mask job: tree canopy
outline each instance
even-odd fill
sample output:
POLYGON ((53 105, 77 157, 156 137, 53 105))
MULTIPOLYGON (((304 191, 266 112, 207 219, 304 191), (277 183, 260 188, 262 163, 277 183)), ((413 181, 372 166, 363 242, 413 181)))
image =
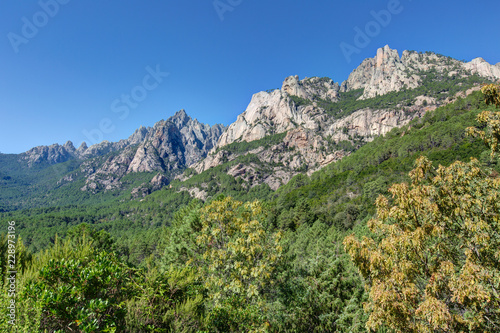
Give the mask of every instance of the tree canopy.
MULTIPOLYGON (((365 309, 369 314, 367 329, 377 329, 385 326, 400 332, 458 332, 462 331, 479 332, 491 332, 500 330, 500 178, 476 159, 466 163, 458 161, 447 167, 439 166, 436 170, 427 158, 422 157, 417 160, 414 170, 410 172, 411 183, 394 184, 389 191, 392 195, 391 201, 382 195, 377 200, 377 217, 367 222, 373 237, 364 237, 360 240, 351 235, 344 240, 345 248, 365 280, 369 293, 369 299, 365 304, 365 309)), ((498 152, 499 124, 500 112, 484 111, 476 117, 482 128, 469 128, 468 133, 481 137, 489 147, 493 156, 498 152)), ((500 106, 499 86, 487 85, 482 88, 486 102, 500 106)))

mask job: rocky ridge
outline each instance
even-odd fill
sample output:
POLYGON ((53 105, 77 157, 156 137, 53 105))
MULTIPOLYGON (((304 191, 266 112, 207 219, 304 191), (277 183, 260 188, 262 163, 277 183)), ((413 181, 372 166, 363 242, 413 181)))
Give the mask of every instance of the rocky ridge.
POLYGON ((184 170, 187 166, 202 160, 214 146, 224 130, 224 126, 218 124, 213 126, 202 124, 198 121, 189 117, 184 110, 180 110, 173 116, 157 123, 151 128, 146 129, 142 128, 136 131, 129 140, 135 144, 129 145, 122 149, 119 154, 109 156, 101 165, 94 168, 90 166, 96 161, 90 161, 82 166, 81 170, 87 173, 86 184, 82 189, 95 191, 99 189, 110 190, 121 186, 120 178, 128 174, 142 172, 159 172, 151 182, 154 188, 160 187, 168 183, 164 174, 172 174, 184 170))
POLYGON ((273 165, 272 169, 260 166, 255 163, 239 164, 232 167, 226 172, 236 178, 241 178, 251 186, 255 186, 264 183, 275 189, 289 181, 295 174, 306 171, 311 173, 329 163, 345 156, 348 152, 334 149, 335 144, 344 141, 350 142, 355 146, 372 140, 379 135, 384 135, 394 128, 404 126, 416 117, 420 117, 426 112, 465 96, 478 89, 478 86, 440 100, 434 97, 424 95, 414 96, 411 100, 388 107, 363 107, 344 117, 332 117, 324 107, 325 103, 338 103, 342 98, 342 93, 358 90, 362 91, 358 99, 365 100, 386 94, 390 92, 418 88, 431 73, 441 78, 467 77, 476 74, 490 80, 500 79, 499 67, 491 65, 479 58, 467 63, 432 53, 420 53, 413 51, 403 51, 401 59, 397 51, 386 46, 377 50, 376 56, 366 60, 350 74, 349 78, 340 85, 327 78, 307 78, 299 80, 298 76, 291 76, 285 79, 281 88, 270 92, 259 92, 253 96, 247 108, 222 135, 217 144, 206 158, 190 166, 197 173, 201 173, 209 169, 235 160, 242 155, 253 154, 266 165, 273 165), (235 153, 224 148, 231 144, 241 142, 251 142, 271 135, 287 132, 284 142, 263 149, 257 149, 244 153, 235 153), (288 147, 296 148, 293 152, 288 147))
POLYGON ((430 52, 422 53, 404 50, 400 59, 398 52, 387 45, 378 49, 375 57, 366 59, 349 76, 347 80, 342 83, 340 91, 345 92, 363 88, 364 90, 360 99, 365 99, 404 89, 412 89, 418 87, 422 82, 426 72, 432 70, 438 73, 444 73, 449 76, 458 75, 464 76, 475 74, 492 80, 496 80, 500 79, 500 71, 498 66, 489 64, 483 58, 477 58, 467 63, 430 52))
POLYGON ((213 148, 225 127, 220 125, 209 126, 189 117, 183 109, 169 119, 160 121, 150 128, 141 127, 129 138, 127 144, 115 153, 106 155, 104 160, 94 158, 83 162, 79 171, 85 175, 86 181, 82 190, 111 190, 121 187, 121 178, 127 174, 143 172, 147 173, 158 172, 157 176, 151 180, 152 187, 156 189, 168 183, 165 175, 174 174, 182 170, 188 165, 198 162, 206 156, 209 150, 213 148))
MULTIPOLYGON (((449 80, 479 76, 489 80, 498 80, 500 76, 500 63, 493 66, 479 57, 467 63, 428 52, 403 51, 401 58, 397 51, 386 46, 377 50, 376 56, 365 60, 349 76, 347 80, 339 84, 328 78, 311 77, 300 80, 298 76, 290 76, 285 79, 280 89, 254 94, 246 110, 227 128, 221 125, 208 126, 192 119, 182 109, 169 119, 160 121, 152 127, 140 127, 128 139, 113 143, 107 141, 88 147, 83 143, 77 150, 70 141, 63 145, 40 146, 20 155, 20 159, 32 166, 45 163, 54 164, 74 159, 82 162, 78 171, 61 179, 61 183, 73 181, 84 176, 85 184, 81 190, 97 191, 121 188, 123 176, 133 173, 146 173, 157 174, 154 178, 134 190, 137 196, 145 195, 168 184, 173 176, 186 181, 190 176, 181 175, 184 169, 189 168, 196 173, 201 173, 211 168, 231 162, 226 172, 233 177, 242 179, 248 187, 266 184, 275 189, 286 183, 297 173, 310 173, 349 154, 338 146, 338 142, 347 142, 355 149, 365 142, 371 141, 376 136, 385 134, 395 127, 403 126, 416 117, 420 117, 426 112, 477 90, 478 86, 452 94, 436 96, 410 94, 409 99, 380 104, 361 104, 344 112, 344 106, 362 101, 367 101, 391 92, 412 91, 433 80, 449 80), (232 144, 242 144, 270 137, 281 133, 280 141, 244 151, 229 149, 232 144), (243 163, 237 163, 240 156, 255 156, 243 163)), ((207 194, 204 188, 185 188, 196 197, 204 198, 207 194)))

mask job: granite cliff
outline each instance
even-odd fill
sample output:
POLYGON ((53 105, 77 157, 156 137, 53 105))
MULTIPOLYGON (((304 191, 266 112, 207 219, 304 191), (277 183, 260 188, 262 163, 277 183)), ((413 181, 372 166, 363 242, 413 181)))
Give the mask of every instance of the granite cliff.
MULTIPOLYGON (((122 178, 131 174, 149 174, 149 179, 133 190, 135 196, 145 195, 166 185, 174 178, 184 181, 195 175, 219 166, 227 165, 226 174, 242 181, 249 188, 266 183, 273 191, 299 173, 311 173, 349 154, 376 136, 385 134, 394 128, 403 126, 426 112, 465 96, 478 89, 481 83, 500 79, 500 64, 492 65, 480 58, 464 62, 430 52, 403 51, 400 58, 398 51, 386 46, 377 50, 375 57, 366 59, 340 85, 329 78, 316 77, 300 79, 297 75, 286 77, 280 89, 254 94, 246 110, 229 126, 201 124, 181 110, 169 119, 160 121, 152 127, 140 127, 129 138, 115 142, 104 141, 88 147, 84 142, 77 150, 69 140, 65 145, 38 146, 20 155, 18 160, 30 167, 59 164, 73 159, 80 165, 75 171, 61 178, 58 185, 84 179, 83 191, 97 192, 124 188, 122 178), (192 170, 184 175, 183 170, 192 170)), ((207 193, 202 185, 184 189, 194 196, 205 199, 207 193)))

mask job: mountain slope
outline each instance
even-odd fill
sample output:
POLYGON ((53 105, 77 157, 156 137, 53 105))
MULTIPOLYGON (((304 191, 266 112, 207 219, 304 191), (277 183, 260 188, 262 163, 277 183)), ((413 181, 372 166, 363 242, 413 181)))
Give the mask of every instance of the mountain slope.
POLYGON ((281 88, 270 92, 260 92, 254 95, 246 110, 223 133, 216 146, 204 160, 190 166, 195 172, 200 173, 223 164, 227 161, 236 161, 244 155, 254 154, 261 163, 237 163, 227 173, 243 180, 251 187, 265 183, 274 190, 287 183, 294 175, 305 172, 309 174, 332 162, 337 161, 376 137, 387 133, 394 128, 403 126, 413 119, 422 117, 425 113, 464 97, 479 89, 480 84, 500 78, 498 67, 490 65, 479 58, 466 63, 429 52, 404 51, 401 59, 397 51, 386 46, 378 50, 374 58, 367 59, 340 85, 327 78, 307 78, 300 80, 296 75, 286 78, 281 88), (250 142, 276 136, 283 133, 282 140, 266 147, 253 146, 252 150, 243 149, 250 142))
POLYGON ((347 156, 375 138, 425 115, 429 111, 467 96, 479 88, 480 84, 500 78, 500 67, 491 65, 479 58, 467 63, 429 52, 404 51, 400 58, 397 51, 386 46, 377 51, 376 56, 362 62, 343 83, 339 84, 328 78, 306 78, 301 80, 296 76, 286 77, 281 88, 255 94, 245 111, 227 128, 221 125, 208 126, 191 119, 183 110, 149 128, 141 127, 127 139, 112 143, 107 141, 88 147, 84 143, 77 150, 70 141, 63 145, 39 146, 19 155, 0 155, 0 173, 3 189, 0 195, 3 205, 0 209, 8 210, 45 205, 56 205, 67 202, 94 202, 98 200, 113 200, 133 193, 134 197, 144 196, 167 185, 174 179, 185 182, 184 190, 193 196, 204 199, 208 195, 202 184, 188 185, 190 177, 212 170, 225 170, 226 175, 247 190, 255 188, 275 190, 300 173, 309 174, 347 156))
MULTIPOLYGON (((374 199, 381 193, 385 193, 388 184, 406 179, 408 171, 412 169, 414 160, 423 153, 433 161, 445 165, 457 159, 468 160, 472 155, 487 162, 488 152, 480 141, 465 136, 465 128, 474 125, 477 111, 485 108, 480 93, 476 92, 466 98, 429 112, 421 118, 415 119, 401 128, 395 128, 385 136, 376 138, 337 163, 333 163, 309 176, 299 173, 276 191, 272 191, 266 183, 249 188, 244 174, 233 176, 231 170, 241 168, 237 165, 263 164, 257 155, 250 153, 191 177, 184 181, 177 179, 161 189, 138 200, 123 196, 119 202, 97 202, 93 205, 77 205, 55 208, 37 208, 0 214, 0 221, 14 220, 19 221, 20 233, 24 240, 35 249, 47 246, 56 233, 63 235, 68 228, 84 221, 99 229, 105 229, 118 239, 120 244, 126 248, 131 258, 143 246, 154 247, 143 235, 153 235, 158 227, 170 225, 176 211, 195 197, 206 200, 216 197, 220 194, 230 195, 238 200, 251 201, 255 199, 266 200, 273 203, 268 209, 271 222, 281 228, 297 228, 306 221, 320 221, 330 226, 335 225, 340 230, 350 229, 374 212, 374 199)), ((263 148, 276 143, 265 139, 254 142, 263 148)), ((238 146, 234 145, 232 149, 236 153, 238 146)), ((275 139, 282 140, 283 136, 275 139)))
POLYGON ((121 186, 121 178, 130 173, 157 173, 162 174, 169 178, 184 170, 187 166, 202 160, 213 147, 221 135, 224 129, 222 125, 209 126, 192 119, 182 109, 169 119, 158 122, 153 127, 148 129, 143 138, 137 145, 130 145, 121 150, 118 154, 109 156, 103 163, 92 160, 83 163, 81 171, 86 173, 86 185, 81 189, 94 191, 115 189, 121 186))
POLYGON ((214 146, 224 129, 222 125, 209 126, 192 119, 182 109, 169 119, 160 121, 150 128, 140 127, 128 139, 113 143, 107 141, 88 147, 84 144, 76 150, 70 141, 63 145, 39 146, 19 155, 11 154, 0 154, 0 173, 1 179, 0 210, 9 210, 22 208, 59 205, 69 203, 92 203, 111 200, 147 184, 148 190, 158 189, 167 184, 175 174, 185 169, 187 163, 194 163, 204 158, 210 149, 214 146))

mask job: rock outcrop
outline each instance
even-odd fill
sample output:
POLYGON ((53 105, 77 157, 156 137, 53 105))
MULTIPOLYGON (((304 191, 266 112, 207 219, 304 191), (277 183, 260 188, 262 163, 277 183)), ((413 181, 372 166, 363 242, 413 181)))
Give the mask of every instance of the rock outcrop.
POLYGON ((483 58, 476 58, 470 62, 466 63, 447 57, 430 52, 422 53, 404 50, 400 59, 398 52, 387 45, 378 49, 375 57, 364 60, 361 65, 352 72, 347 80, 342 83, 340 91, 345 92, 363 88, 364 90, 360 99, 365 99, 383 95, 389 92, 415 88, 422 84, 423 79, 429 70, 450 76, 457 75, 466 76, 474 74, 493 80, 500 80, 500 71, 498 66, 489 64, 483 58))
POLYGON ((464 68, 470 70, 473 74, 477 74, 484 77, 487 77, 493 80, 497 80, 500 79, 500 68, 499 64, 492 65, 487 62, 482 58, 479 57, 474 59, 470 62, 464 64, 464 68))
POLYGON ((322 78, 306 78, 300 81, 297 76, 290 76, 284 81, 281 89, 270 92, 261 92, 254 94, 247 108, 227 130, 220 137, 217 147, 225 146, 233 142, 257 140, 269 135, 286 132, 299 126, 318 131, 321 122, 325 115, 323 111, 314 106, 313 101, 319 99, 327 100, 333 102, 337 101, 340 87, 330 79, 322 78), (311 101, 310 105, 297 105, 290 96, 296 96, 306 101, 311 101))
POLYGON ((402 110, 375 110, 367 108, 357 111, 350 115, 331 124, 326 131, 326 135, 328 135, 337 142, 347 140, 353 137, 362 137, 366 143, 373 140, 375 136, 384 135, 394 128, 404 126, 416 117, 422 116, 425 112, 425 108, 416 108, 416 112, 406 112, 402 110))
POLYGON ((401 90, 404 87, 411 89, 417 87, 419 82, 419 77, 415 75, 410 75, 405 72, 407 68, 404 62, 400 59, 397 51, 390 49, 387 45, 383 48, 379 48, 375 57, 364 60, 359 67, 352 72, 347 80, 342 83, 342 92, 363 88, 365 93, 360 97, 364 99, 386 94, 391 91, 401 90))
POLYGON ((140 144, 134 157, 128 168, 128 172, 140 172, 167 171, 178 170, 199 161, 205 157, 210 149, 212 149, 223 132, 224 127, 220 125, 209 126, 192 119, 186 114, 183 109, 167 120, 156 123, 149 133, 145 136, 144 141, 140 144))
MULTIPOLYGON (((429 52, 402 51, 401 58, 398 51, 386 46, 377 50, 375 57, 364 60, 341 85, 328 78, 315 77, 300 79, 297 75, 286 77, 280 89, 254 94, 245 111, 227 128, 221 125, 209 126, 189 117, 183 109, 167 120, 161 120, 152 127, 139 127, 129 138, 115 142, 104 141, 88 147, 84 142, 77 150, 69 140, 65 145, 38 146, 20 155, 20 159, 29 166, 58 164, 73 159, 80 161, 80 168, 72 174, 61 176, 60 185, 85 177, 85 185, 82 190, 94 191, 119 189, 122 185, 122 177, 134 173, 151 173, 151 180, 134 189, 133 196, 144 196, 166 185, 175 177, 183 182, 193 173, 200 173, 217 166, 230 162, 226 169, 227 174, 244 181, 244 186, 251 187, 266 183, 274 190, 299 173, 311 173, 350 154, 339 147, 346 147, 341 141, 349 141, 354 149, 380 135, 384 135, 395 127, 401 127, 430 110, 468 95, 479 88, 479 77, 492 81, 500 80, 500 63, 492 65, 480 58, 464 62, 429 52), (275 135, 272 140, 243 152, 239 149, 232 149, 227 145, 258 140, 275 135), (444 82, 461 89, 445 89, 437 94, 430 94, 424 89, 410 91, 427 84, 431 87, 444 82), (377 105, 370 105, 370 98, 405 90, 409 92, 407 97, 402 94, 394 94, 395 99, 377 98, 377 105), (182 171, 187 168, 194 169, 182 176, 182 171), (469 83, 472 76, 476 85, 469 83)), ((180 189, 204 200, 208 195, 209 188, 191 186, 180 189)))
POLYGON ((78 156, 78 152, 71 141, 67 141, 64 145, 55 144, 48 146, 38 146, 31 149, 24 153, 20 154, 20 160, 27 162, 28 166, 33 167, 33 166, 46 163, 51 165, 53 164, 62 163, 75 158, 78 156))
MULTIPOLYGON (((150 128, 141 127, 127 140, 120 141, 114 144, 125 146, 116 154, 112 154, 100 165, 91 168, 86 164, 82 167, 82 171, 87 170, 86 184, 81 190, 90 190, 101 189, 110 190, 121 186, 120 180, 125 174, 141 172, 160 172, 163 178, 165 173, 173 174, 184 169, 189 165, 198 162, 207 156, 208 151, 213 148, 225 128, 218 124, 213 126, 202 124, 195 119, 190 118, 183 109, 169 119, 160 121, 150 128)), ((165 179, 154 178, 152 182, 159 186, 165 183, 165 179)), ((101 147, 114 147, 109 143, 101 143, 101 147)))
MULTIPOLYGON (((467 63, 429 52, 403 51, 401 58, 397 51, 386 46, 377 50, 376 56, 363 61, 340 86, 330 79, 313 77, 300 80, 297 76, 290 76, 285 79, 281 88, 270 92, 261 92, 254 94, 247 108, 221 136, 218 143, 206 158, 190 166, 195 172, 199 173, 228 162, 233 163, 242 155, 254 154, 261 163, 248 162, 233 165, 226 171, 230 176, 243 179, 250 187, 265 183, 274 189, 287 182, 296 174, 302 172, 310 173, 348 154, 344 151, 334 149, 340 141, 349 141, 355 147, 372 140, 377 136, 384 135, 394 128, 406 125, 413 119, 422 116, 428 111, 451 102, 478 89, 478 86, 455 94, 443 94, 437 97, 433 96, 409 94, 410 98, 406 100, 389 101, 385 107, 373 106, 366 106, 355 109, 346 115, 337 109, 333 114, 326 108, 342 101, 342 94, 355 90, 360 90, 359 100, 364 100, 384 95, 390 92, 414 89, 425 83, 457 78, 466 78, 475 74, 491 80, 500 78, 499 66, 489 64, 480 58, 467 63), (231 149, 224 148, 231 143, 257 140, 279 133, 287 133, 281 143, 265 147, 260 147, 244 153, 236 153, 231 149)), ((185 180, 189 175, 178 178, 185 180)))

